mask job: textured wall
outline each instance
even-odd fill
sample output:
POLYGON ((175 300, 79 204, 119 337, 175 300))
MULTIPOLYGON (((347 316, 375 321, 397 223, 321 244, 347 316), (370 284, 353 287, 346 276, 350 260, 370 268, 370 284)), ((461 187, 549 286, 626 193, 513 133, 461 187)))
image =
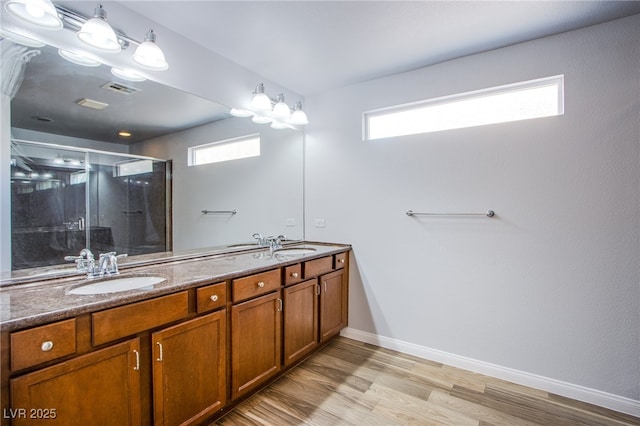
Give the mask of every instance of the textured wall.
POLYGON ((415 71, 344 88, 306 99, 307 111, 311 120, 306 136, 306 238, 353 243, 355 259, 351 283, 350 328, 637 400, 640 399, 640 130, 640 14, 630 18, 455 60, 415 71), (559 74, 565 74, 565 112, 563 116, 367 142, 362 142, 362 112, 372 109, 559 74), (404 214, 409 208, 418 211, 497 211, 497 218, 409 218, 404 214), (315 228, 315 218, 326 219, 326 228, 315 228))

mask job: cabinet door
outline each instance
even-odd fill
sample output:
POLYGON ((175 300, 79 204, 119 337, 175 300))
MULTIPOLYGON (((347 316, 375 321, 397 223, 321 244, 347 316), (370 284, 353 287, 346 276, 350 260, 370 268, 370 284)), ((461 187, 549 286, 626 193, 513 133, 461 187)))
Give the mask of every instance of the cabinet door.
POLYGON ((343 328, 347 326, 348 289, 343 270, 339 270, 334 272, 320 277, 321 292, 320 301, 320 340, 322 342, 335 335, 343 328))
POLYGON ((232 362, 232 399, 235 399, 258 387, 268 379, 278 373, 281 367, 281 318, 282 302, 279 291, 249 301, 232 306, 232 322, 231 326, 232 342, 231 350, 232 362))
POLYGON ((152 334, 153 352, 153 389, 155 425, 179 425, 196 424, 223 407, 226 401, 226 309, 173 326, 152 334))
POLYGON ((36 424, 73 426, 100 425, 139 425, 141 421, 140 366, 140 339, 134 339, 40 370, 10 380, 14 425, 32 425, 36 424))
POLYGON ((314 349, 318 343, 318 287, 317 280, 313 279, 290 287, 285 288, 283 296, 284 302, 284 364, 287 366, 297 361, 314 349))

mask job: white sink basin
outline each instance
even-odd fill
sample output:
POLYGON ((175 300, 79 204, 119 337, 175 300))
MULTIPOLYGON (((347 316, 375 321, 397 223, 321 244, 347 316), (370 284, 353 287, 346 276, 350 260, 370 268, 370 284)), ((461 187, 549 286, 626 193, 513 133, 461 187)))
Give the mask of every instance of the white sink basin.
POLYGON ((312 253, 316 251, 316 249, 314 248, 300 248, 293 247, 289 248, 285 248, 279 249, 275 251, 275 254, 288 255, 302 255, 312 253))
POLYGON ((154 285, 165 281, 165 278, 153 276, 135 276, 133 277, 126 277, 102 280, 97 282, 94 282, 77 287, 69 291, 69 294, 82 295, 86 295, 110 293, 114 293, 132 290, 145 290, 152 289, 154 285))

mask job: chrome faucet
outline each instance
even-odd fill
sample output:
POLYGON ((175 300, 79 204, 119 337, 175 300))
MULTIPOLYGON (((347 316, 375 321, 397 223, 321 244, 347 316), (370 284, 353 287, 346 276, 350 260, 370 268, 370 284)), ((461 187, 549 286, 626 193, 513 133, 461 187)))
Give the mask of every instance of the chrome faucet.
POLYGON ((264 237, 259 233, 255 233, 251 236, 257 240, 258 247, 269 247, 271 254, 275 250, 282 248, 282 241, 286 240, 286 236, 280 235, 276 237, 272 236, 264 237))
POLYGON ((88 248, 83 248, 78 256, 65 256, 65 261, 74 261, 76 264, 76 269, 80 272, 86 272, 88 278, 98 277, 104 275, 115 275, 119 273, 117 262, 119 258, 127 257, 127 254, 116 255, 116 252, 110 252, 99 255, 98 265, 96 267, 96 262, 93 254, 88 248))
POLYGON ((265 238, 266 244, 268 245, 271 255, 275 250, 283 248, 282 247, 282 240, 286 240, 286 236, 282 235, 280 235, 276 237, 271 236, 265 238))
POLYGON ((119 274, 118 265, 118 259, 122 258, 127 257, 127 254, 116 255, 116 252, 107 252, 109 253, 100 254, 99 259, 99 264, 98 271, 99 275, 115 275, 119 274))
POLYGON ((81 272, 87 272, 95 270, 95 260, 94 256, 90 250, 84 247, 80 252, 79 256, 65 256, 64 259, 66 261, 72 261, 76 263, 76 269, 81 272))

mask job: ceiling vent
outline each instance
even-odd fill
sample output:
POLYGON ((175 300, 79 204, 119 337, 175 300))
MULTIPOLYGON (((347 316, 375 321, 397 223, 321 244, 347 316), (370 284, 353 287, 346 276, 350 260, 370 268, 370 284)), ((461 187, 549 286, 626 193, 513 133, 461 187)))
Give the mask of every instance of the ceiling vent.
POLYGON ((139 89, 133 87, 127 86, 123 84, 110 81, 100 86, 100 88, 114 92, 126 95, 131 95, 139 91, 139 89))
POLYGON ((76 102, 77 104, 81 106, 98 110, 101 110, 107 107, 109 104, 98 101, 85 98, 77 101, 76 102))

